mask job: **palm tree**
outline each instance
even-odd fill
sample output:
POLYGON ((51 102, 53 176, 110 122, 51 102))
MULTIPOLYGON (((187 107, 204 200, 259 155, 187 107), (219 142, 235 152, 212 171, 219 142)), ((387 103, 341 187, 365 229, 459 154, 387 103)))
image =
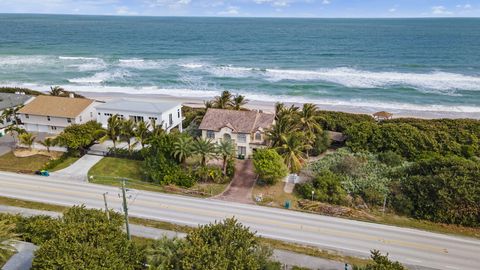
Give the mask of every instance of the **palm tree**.
POLYGON ((157 137, 165 133, 165 129, 163 127, 163 121, 159 124, 157 126, 155 118, 154 120, 153 118, 150 125, 152 129, 151 133, 151 137, 157 137))
POLYGON ((279 147, 276 148, 280 154, 284 159, 285 163, 291 172, 298 172, 301 170, 302 166, 306 159, 305 150, 308 150, 309 147, 305 145, 303 136, 306 136, 301 132, 295 132, 289 134, 285 136, 285 142, 279 147))
POLYGON ((29 150, 31 150, 36 137, 31 133, 23 133, 19 135, 19 139, 21 143, 28 146, 29 150))
POLYGON ((18 110, 23 106, 16 106, 18 107, 9 108, 5 109, 0 116, 0 124, 3 124, 9 122, 8 119, 9 119, 14 122, 13 123, 14 125, 18 125, 19 121, 17 114, 18 110))
POLYGON ((199 138, 198 138, 194 141, 193 146, 193 153, 198 154, 201 158, 201 165, 205 167, 208 158, 211 157, 215 156, 216 152, 216 148, 214 143, 209 139, 199 138))
POLYGON ((304 104, 302 109, 300 112, 300 118, 301 130, 305 133, 307 142, 308 144, 313 145, 317 136, 322 133, 322 128, 319 122, 320 117, 318 115, 318 110, 315 104, 308 103, 304 104))
POLYGON ((120 136, 121 140, 127 142, 129 152, 133 152, 132 151, 134 144, 132 144, 132 138, 135 137, 135 122, 131 119, 127 120, 125 120, 121 121, 120 128, 120 136))
POLYGON ((116 148, 116 144, 120 135, 121 120, 118 116, 118 114, 115 114, 108 119, 107 124, 107 130, 106 128, 105 134, 100 140, 100 142, 103 142, 107 140, 111 140, 113 144, 113 149, 115 152, 116 148))
POLYGON ((220 109, 227 109, 231 107, 232 103, 232 94, 228 91, 226 90, 222 92, 220 96, 215 97, 214 101, 213 102, 214 107, 220 109))
POLYGON ((283 116, 281 117, 283 118, 279 118, 275 123, 266 133, 267 139, 272 147, 278 147, 282 145, 285 141, 285 137, 288 133, 293 132, 297 129, 296 128, 295 124, 290 118, 283 116))
POLYGON ((204 101, 205 110, 206 109, 213 108, 214 106, 214 105, 213 101, 207 100, 209 101, 204 101))
POLYGON ((43 141, 39 142, 39 143, 45 147, 46 147, 48 153, 49 151, 50 153, 50 148, 56 145, 57 143, 55 139, 51 138, 45 138, 43 141))
POLYGON ((13 240, 17 239, 17 235, 14 233, 15 229, 15 224, 13 223, 9 223, 8 220, 4 220, 0 221, 0 261, 5 261, 7 258, 7 254, 15 251, 15 248, 11 245, 13 240))
POLYGON ((16 137, 21 134, 26 133, 25 129, 20 128, 15 125, 12 125, 5 128, 5 132, 11 136, 12 136, 15 146, 17 142, 16 137))
POLYGON ((61 96, 65 91, 62 87, 58 86, 53 86, 55 87, 50 87, 50 92, 48 93, 52 96, 61 96))
POLYGON ((193 139, 191 137, 187 136, 182 136, 177 139, 179 140, 174 143, 173 151, 173 155, 180 163, 184 164, 187 158, 191 156, 193 149, 192 143, 193 139))
POLYGON ((234 110, 242 110, 244 105, 246 105, 248 101, 245 98, 245 96, 239 94, 234 96, 232 102, 232 106, 234 110))
POLYGON ((227 167, 227 160, 235 155, 235 147, 231 140, 222 140, 217 146, 217 153, 221 156, 223 161, 222 166, 222 170, 224 175, 226 175, 227 167))
POLYGON ((136 140, 140 143, 142 148, 144 148, 145 145, 149 138, 151 134, 149 129, 151 125, 143 121, 141 121, 136 124, 134 131, 136 140))

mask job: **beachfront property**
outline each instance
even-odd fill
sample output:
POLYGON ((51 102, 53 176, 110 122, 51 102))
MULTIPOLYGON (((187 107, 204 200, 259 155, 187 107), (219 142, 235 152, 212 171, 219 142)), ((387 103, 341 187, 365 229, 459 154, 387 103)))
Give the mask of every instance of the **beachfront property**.
MULTIPOLYGON (((0 93, 0 117, 4 115, 4 112, 8 112, 6 111, 17 108, 27 103, 33 99, 33 97, 22 93, 0 93)), ((10 125, 14 124, 15 118, 10 115, 9 116, 5 115, 7 117, 2 118, 3 122, 0 121, 0 136, 4 135, 4 129, 10 125)))
POLYGON ((18 114, 27 132, 59 134, 67 127, 73 124, 82 124, 92 120, 96 120, 95 109, 95 101, 91 99, 68 97, 46 96, 38 96, 18 111, 18 114))
MULTIPOLYGON (((97 121, 100 122, 105 129, 108 125, 108 120, 111 116, 116 115, 121 119, 131 119, 136 123, 141 121, 150 123, 155 120, 156 125, 162 125, 167 132, 176 127, 182 132, 182 123, 183 119, 182 112, 182 104, 177 102, 168 102, 151 100, 129 99, 123 98, 105 102, 96 106, 97 121)), ((153 127, 149 126, 151 130, 153 127)))
POLYGON ((237 147, 237 155, 240 157, 251 157, 256 149, 266 147, 266 139, 265 132, 274 124, 275 118, 273 114, 269 114, 257 111, 242 111, 232 110, 214 109, 210 108, 207 111, 199 127, 202 132, 202 137, 217 143, 223 140, 232 140, 237 147))

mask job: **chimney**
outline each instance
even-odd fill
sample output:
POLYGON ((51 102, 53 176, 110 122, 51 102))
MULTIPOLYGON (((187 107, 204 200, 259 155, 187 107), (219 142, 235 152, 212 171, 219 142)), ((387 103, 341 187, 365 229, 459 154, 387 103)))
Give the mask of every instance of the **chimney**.
POLYGON ((75 97, 74 93, 69 93, 69 98, 75 98, 75 97))

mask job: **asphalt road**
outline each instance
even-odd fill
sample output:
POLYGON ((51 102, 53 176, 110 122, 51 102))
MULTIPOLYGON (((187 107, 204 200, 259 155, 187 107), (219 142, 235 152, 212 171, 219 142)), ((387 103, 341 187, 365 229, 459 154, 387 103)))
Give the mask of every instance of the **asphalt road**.
MULTIPOLYGON (((340 251, 351 255, 368 256, 371 249, 377 249, 383 252, 388 252, 392 258, 406 264, 438 269, 479 269, 480 261, 480 241, 475 239, 456 237, 410 229, 335 218, 292 211, 206 199, 202 199, 158 193, 132 190, 130 194, 130 215, 143 218, 165 221, 194 226, 211 222, 233 216, 262 236, 280 240, 315 246, 322 248, 340 251)), ((121 204, 118 188, 70 181, 52 177, 47 178, 36 176, 0 173, 0 196, 16 198, 68 206, 82 204, 94 208, 104 208, 102 193, 108 192, 108 202, 110 208, 121 210, 121 204)))

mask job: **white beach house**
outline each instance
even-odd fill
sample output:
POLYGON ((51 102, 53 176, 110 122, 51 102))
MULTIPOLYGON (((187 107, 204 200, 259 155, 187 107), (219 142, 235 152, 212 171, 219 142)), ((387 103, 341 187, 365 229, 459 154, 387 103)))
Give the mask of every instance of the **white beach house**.
POLYGON ((38 132, 54 134, 59 134, 67 127, 73 124, 82 124, 92 120, 96 120, 95 109, 95 101, 90 99, 69 97, 45 96, 38 96, 18 111, 18 114, 25 129, 29 132, 38 132))
POLYGON ((136 122, 145 121, 143 122, 151 123, 153 119, 157 125, 162 125, 167 132, 176 127, 182 132, 182 122, 183 118, 181 109, 183 104, 176 102, 168 102, 151 100, 131 99, 123 98, 105 102, 96 106, 97 114, 97 121, 101 123, 103 127, 107 127, 109 118, 114 115, 118 115, 119 118, 124 119, 130 119, 136 122))
POLYGON ((202 132, 202 137, 209 139, 217 143, 223 140, 232 140, 237 147, 237 156, 251 157, 256 149, 266 147, 266 142, 265 133, 274 123, 275 119, 274 115, 256 111, 244 111, 215 109, 208 109, 199 127, 202 132))
POLYGON ((3 121, 0 121, 0 136, 4 135, 4 129, 9 126, 13 124, 15 120, 14 116, 10 114, 4 114, 4 112, 17 108, 27 103, 33 99, 33 97, 28 95, 18 93, 14 94, 10 93, 0 93, 0 117, 3 121))

